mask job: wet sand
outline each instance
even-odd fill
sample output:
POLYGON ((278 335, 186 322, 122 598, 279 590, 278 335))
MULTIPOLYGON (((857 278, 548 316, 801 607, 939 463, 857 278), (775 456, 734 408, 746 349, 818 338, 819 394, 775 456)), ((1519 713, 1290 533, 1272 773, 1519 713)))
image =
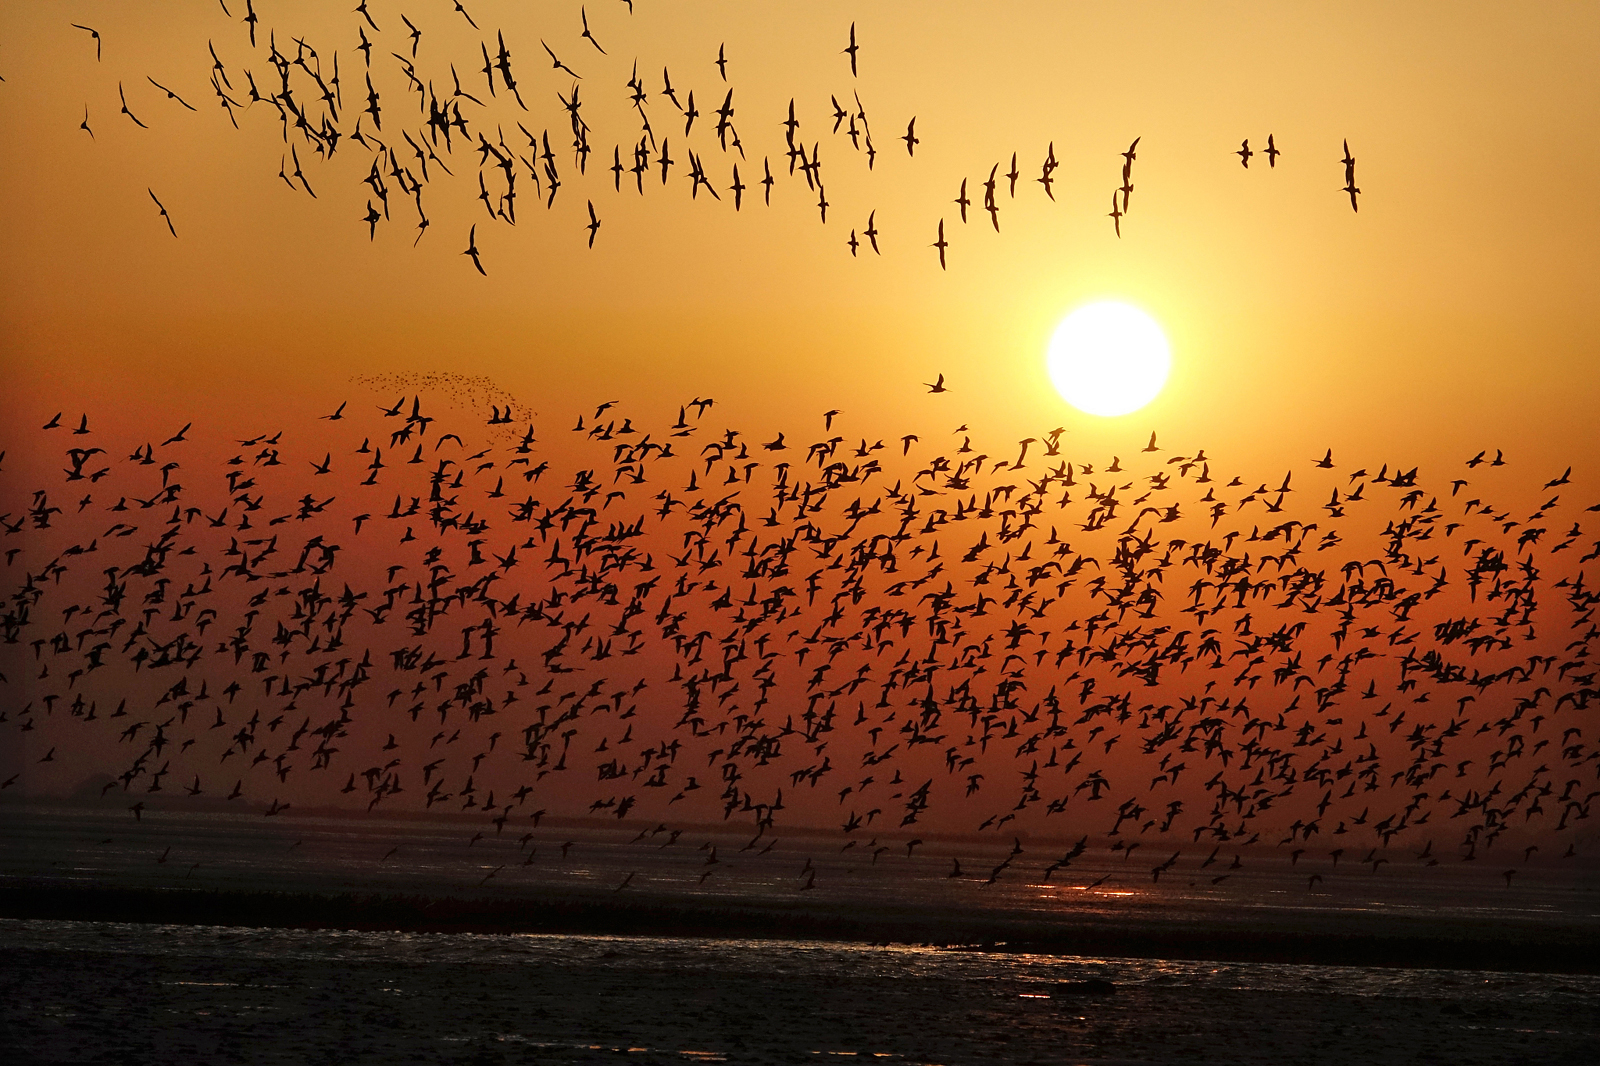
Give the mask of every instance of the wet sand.
POLYGON ((1551 973, 1600 973, 1600 939, 1591 928, 1565 924, 1493 925, 1444 919, 1365 917, 1354 922, 1347 919, 1189 913, 1135 916, 1062 913, 1047 918, 1002 910, 978 912, 924 908, 866 909, 851 903, 808 902, 710 901, 665 895, 568 892, 506 893, 447 896, 225 891, 177 888, 122 889, 40 881, 0 881, 0 918, 14 918, 344 930, 799 939, 972 948, 1000 952, 1337 965, 1423 967, 1551 973))
POLYGON ((1378 874, 1350 868, 1309 892, 1303 867, 1271 853, 1247 855, 1245 867, 1220 885, 1180 866, 1157 884, 1142 865, 1098 848, 1045 881, 1050 843, 1035 843, 995 884, 984 883, 983 872, 1009 852, 1006 844, 931 839, 913 855, 862 856, 826 836, 789 835, 760 855, 741 836, 710 827, 669 848, 638 838, 638 829, 547 823, 525 844, 510 835, 470 843, 454 821, 148 813, 137 823, 122 811, 12 807, 0 825, 0 917, 320 928, 802 938, 879 943, 962 945, 1062 954, 1593 973, 1600 969, 1600 883, 1586 868, 1549 863, 1508 887, 1488 867, 1388 865, 1378 874), (947 877, 955 857, 979 873, 947 877), (799 873, 804 862, 817 871, 811 890, 799 873))
POLYGON ((1533 981, 1450 971, 1426 976, 1254 965, 1220 967, 812 944, 527 937, 409 936, 80 925, 0 922, 0 1035, 25 1063, 597 1063, 791 1063, 865 1058, 919 1063, 1272 1064, 1321 1063, 1588 1064, 1600 1045, 1591 977, 1533 981), (1072 995, 1063 981, 1109 979, 1117 990, 1107 995, 1072 995))
POLYGON ((1511 887, 1471 865, 1351 870, 1308 892, 1303 868, 1269 852, 1245 853, 1243 869, 1219 884, 1202 868, 1159 880, 1101 842, 1068 870, 1042 878, 1055 842, 1026 842, 1024 855, 991 884, 981 874, 1009 853, 1006 843, 931 838, 913 854, 865 856, 825 834, 790 833, 765 853, 729 831, 703 826, 670 847, 640 836, 638 827, 544 824, 532 839, 465 839, 456 821, 186 814, 12 807, 0 827, 0 1041, 8 1063, 526 1063, 784 1063, 855 1058, 932 1063, 1258 1064, 1581 1063, 1600 1061, 1600 1027, 1594 1021, 1600 969, 1600 907, 1587 869, 1547 863, 1511 887), (1116 990, 1101 996, 1062 983, 1109 980, 1116 990), (955 859, 980 876, 948 877, 955 859), (803 862, 817 872, 811 889, 799 875, 803 862))

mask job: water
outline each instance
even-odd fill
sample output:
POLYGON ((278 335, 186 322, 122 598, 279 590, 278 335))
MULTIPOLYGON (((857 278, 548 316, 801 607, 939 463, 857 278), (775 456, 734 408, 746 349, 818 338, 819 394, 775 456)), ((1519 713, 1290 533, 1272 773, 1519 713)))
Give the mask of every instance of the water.
POLYGON ((393 818, 303 814, 272 819, 231 811, 148 810, 136 821, 124 811, 34 804, 0 810, 0 878, 50 878, 61 882, 135 888, 273 889, 287 891, 359 891, 464 896, 540 891, 610 892, 630 877, 626 899, 645 894, 693 901, 838 902, 855 908, 1026 914, 1047 919, 1068 912, 1082 917, 1151 920, 1225 914, 1281 923, 1412 919, 1493 925, 1560 922, 1600 930, 1600 873, 1591 859, 1542 858, 1523 865, 1513 886, 1503 881, 1495 855, 1474 863, 1427 864, 1399 847, 1380 871, 1359 862, 1356 850, 1337 863, 1322 850, 1294 861, 1279 848, 1224 848, 1210 860, 1211 848, 1148 840, 1134 858, 1108 849, 1109 840, 1098 840, 1068 867, 1046 876, 1047 866, 1066 851, 1066 841, 1031 841, 1014 857, 1010 840, 934 838, 909 851, 903 836, 883 836, 883 846, 841 849, 842 835, 790 830, 751 847, 749 833, 715 826, 696 826, 675 839, 594 823, 547 821, 473 839, 479 823, 448 817, 393 818), (1181 861, 1157 881, 1149 868, 1181 849, 1181 861), (810 867, 818 871, 810 892, 802 892, 810 867), (992 883, 987 876, 1003 862, 1006 867, 992 883), (948 876, 959 861, 961 877, 948 876))
POLYGON ((1098 840, 1070 869, 1042 876, 1065 845, 1031 840, 997 880, 985 883, 1014 845, 932 836, 912 854, 899 839, 878 857, 821 833, 788 832, 768 850, 722 828, 692 827, 673 843, 630 829, 551 823, 473 842, 456 820, 147 812, 138 822, 124 812, 29 806, 0 817, 0 883, 40 893, 80 888, 180 899, 197 887, 222 898, 241 889, 328 895, 355 891, 491 902, 518 915, 572 900, 617 909, 677 908, 695 918, 689 931, 732 934, 726 922, 815 917, 823 930, 853 921, 869 935, 948 943, 1002 940, 1014 930, 1070 944, 1068 955, 724 937, 439 934, 252 928, 251 913, 230 913, 231 927, 0 919, 0 1063, 77 1063, 776 1063, 868 1058, 889 1062, 962 1063, 1582 1063, 1600 1063, 1600 977, 1535 972, 1560 968, 1545 951, 1594 942, 1600 897, 1588 868, 1551 859, 1507 886, 1494 866, 1397 860, 1378 868, 1321 859, 1325 880, 1310 888, 1305 867, 1267 849, 1244 852, 1242 867, 1217 884, 1233 853, 1203 866, 1210 849, 1187 849, 1170 874, 1153 881, 1148 868, 1172 852, 1151 842, 1131 859, 1098 840), (1392 941, 1409 936, 1517 947, 1519 972, 1406 968, 1418 960, 1392 941), (1342 957, 1389 966, 1194 961, 1254 957, 1237 942, 1289 943, 1314 933, 1325 961, 1362 936, 1367 945, 1342 957), (1061 984, 1095 978, 1115 984, 1112 995, 1074 995, 1061 984))
POLYGON ((357 932, 0 920, 0 1035, 19 1062, 486 1063, 692 1062, 783 1063, 845 1059, 934 1063, 1396 1063, 1592 1063, 1600 1059, 1600 977, 1408 969, 1069 957, 780 940, 357 932), (1110 995, 1074 995, 1061 984, 1092 978, 1115 983, 1110 995))

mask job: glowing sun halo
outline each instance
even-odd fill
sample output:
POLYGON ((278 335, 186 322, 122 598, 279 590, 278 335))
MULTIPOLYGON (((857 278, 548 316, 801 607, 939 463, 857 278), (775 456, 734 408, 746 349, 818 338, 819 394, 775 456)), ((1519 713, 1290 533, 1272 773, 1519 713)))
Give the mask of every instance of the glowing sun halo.
POLYGON ((1108 417, 1126 414, 1142 408, 1158 395, 1166 381, 1170 366, 1170 351, 1165 337, 1157 323, 1141 310, 1120 302, 1102 301, 1080 307, 1063 319, 1052 336, 1047 349, 1047 370, 1058 392, 1070 405, 1085 413, 1108 417))

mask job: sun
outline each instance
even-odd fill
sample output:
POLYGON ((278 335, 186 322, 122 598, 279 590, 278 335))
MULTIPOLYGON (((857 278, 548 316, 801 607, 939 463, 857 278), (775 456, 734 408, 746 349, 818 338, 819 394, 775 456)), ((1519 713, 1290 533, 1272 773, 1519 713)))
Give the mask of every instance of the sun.
POLYGON ((1171 362, 1169 346, 1160 326, 1147 314, 1131 305, 1114 301, 1101 301, 1079 307, 1062 320, 1049 341, 1046 360, 1049 377, 1064 400, 1079 410, 1092 415, 1111 417, 1130 413, 1145 406, 1158 395, 1166 382, 1171 362))

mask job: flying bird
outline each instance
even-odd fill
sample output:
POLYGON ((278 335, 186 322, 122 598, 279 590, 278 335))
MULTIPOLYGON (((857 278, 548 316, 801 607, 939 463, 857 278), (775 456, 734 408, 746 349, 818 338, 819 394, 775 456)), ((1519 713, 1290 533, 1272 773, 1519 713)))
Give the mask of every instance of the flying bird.
POLYGON ((583 27, 581 37, 588 39, 593 46, 602 54, 607 54, 591 33, 587 20, 585 7, 580 6, 580 15, 583 27))
POLYGON ((198 110, 188 103, 172 90, 151 78, 147 76, 147 80, 154 86, 167 94, 168 98, 177 101, 182 106, 191 111, 198 110))
POLYGON ((480 258, 480 254, 475 242, 475 232, 476 226, 474 223, 469 232, 469 247, 460 254, 470 256, 478 272, 484 276, 487 276, 487 272, 482 266, 480 258))
POLYGON ((101 37, 98 31, 87 26, 79 24, 70 24, 75 28, 85 31, 93 38, 96 46, 96 53, 97 63, 101 58, 101 37))
POLYGON ((128 107, 122 85, 119 81, 119 98, 121 101, 121 113, 126 115, 137 125, 145 129, 149 128, 134 115, 128 107))
POLYGON ((548 45, 545 41, 541 40, 541 44, 552 60, 553 64, 552 69, 557 69, 562 70, 573 77, 581 80, 582 76, 578 74, 562 62, 548 45))
POLYGON ((176 231, 169 214, 167 210, 151 189, 146 188, 150 197, 157 206, 161 216, 168 226, 172 236, 177 237, 176 231))

